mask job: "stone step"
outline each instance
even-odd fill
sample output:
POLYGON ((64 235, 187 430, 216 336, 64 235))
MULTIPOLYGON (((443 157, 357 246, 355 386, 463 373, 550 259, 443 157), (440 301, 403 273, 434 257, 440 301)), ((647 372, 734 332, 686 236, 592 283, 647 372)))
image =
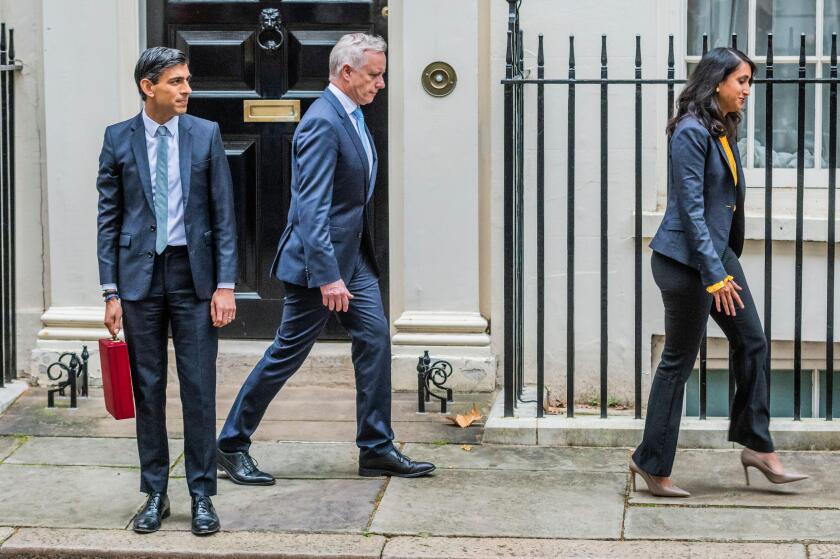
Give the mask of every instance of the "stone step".
MULTIPOLYGON (((355 379, 349 342, 321 342, 315 344, 300 369, 289 380, 286 386, 297 386, 351 388, 355 386, 355 379)), ((253 368, 259 361, 270 344, 271 340, 220 340, 217 364, 217 385, 222 386, 241 386, 253 368)), ((169 373, 171 381, 177 382, 177 376, 174 350, 170 342, 169 355, 169 373)))
MULTIPOLYGON (((642 439, 645 421, 633 417, 632 411, 617 412, 605 419, 600 418, 597 412, 586 414, 579 413, 573 418, 568 418, 564 415, 546 415, 542 418, 536 418, 536 404, 518 404, 513 417, 504 417, 504 393, 500 392, 491 408, 485 427, 483 443, 552 446, 617 447, 635 448, 642 439)), ((840 450, 840 421, 826 421, 822 419, 810 418, 795 421, 791 418, 772 418, 770 428, 775 447, 779 450, 840 450)), ((721 449, 740 448, 737 444, 727 440, 729 424, 728 418, 711 418, 703 420, 692 417, 682 417, 678 442, 679 448, 721 449)), ((526 386, 521 400, 536 400, 536 388, 526 386)))

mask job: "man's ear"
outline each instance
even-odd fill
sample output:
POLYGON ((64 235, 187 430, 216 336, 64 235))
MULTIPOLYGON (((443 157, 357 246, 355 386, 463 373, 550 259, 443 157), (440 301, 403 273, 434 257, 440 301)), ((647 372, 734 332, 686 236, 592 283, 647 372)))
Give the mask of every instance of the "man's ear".
POLYGON ((140 87, 144 94, 148 97, 154 97, 154 94, 152 86, 155 85, 147 78, 143 78, 140 82, 140 87))

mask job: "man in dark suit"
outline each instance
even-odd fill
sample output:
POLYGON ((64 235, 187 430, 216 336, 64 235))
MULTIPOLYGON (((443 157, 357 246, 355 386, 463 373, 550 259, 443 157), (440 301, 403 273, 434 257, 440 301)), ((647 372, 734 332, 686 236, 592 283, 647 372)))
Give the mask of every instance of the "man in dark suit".
POLYGON ((115 336, 124 320, 136 409, 137 440, 141 466, 141 491, 148 494, 147 502, 134 521, 135 532, 155 532, 170 511, 167 494, 169 455, 165 420, 168 328, 172 331, 183 411, 186 477, 192 498, 192 532, 199 535, 217 532, 220 524, 210 498, 216 491, 215 420, 215 390, 218 329, 235 318, 236 236, 232 182, 218 124, 186 114, 191 78, 184 54, 175 49, 153 47, 142 53, 135 69, 135 80, 145 107, 136 117, 106 128, 99 168, 98 260, 105 305, 105 326, 115 336))
POLYGON ((219 465, 236 484, 269 485, 274 483, 273 475, 260 471, 249 453, 251 438, 272 399, 303 362, 333 311, 352 337, 352 353, 357 389, 357 445, 360 449, 359 474, 363 476, 391 475, 414 478, 434 471, 433 464, 412 461, 394 448, 391 424, 391 362, 389 325, 382 306, 372 239, 369 229, 369 205, 374 189, 378 162, 373 140, 365 124, 360 106, 371 103, 384 85, 386 43, 381 38, 358 33, 342 36, 330 54, 330 85, 310 107, 297 127, 293 140, 291 199, 287 225, 280 239, 271 274, 285 283, 285 300, 282 321, 274 341, 245 382, 229 414, 218 440, 219 465))

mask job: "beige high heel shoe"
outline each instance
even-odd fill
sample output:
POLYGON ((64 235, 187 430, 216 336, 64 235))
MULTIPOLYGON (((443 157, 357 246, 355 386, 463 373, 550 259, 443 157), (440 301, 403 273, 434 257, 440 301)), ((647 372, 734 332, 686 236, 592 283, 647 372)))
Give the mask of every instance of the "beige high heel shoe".
POLYGON ((743 448, 741 455, 741 462, 744 470, 746 485, 750 485, 748 470, 749 467, 753 467, 760 471, 769 481, 775 484, 781 484, 794 482, 808 479, 808 475, 796 473, 789 473, 785 472, 779 473, 773 471, 763 460, 760 454, 748 448, 743 448))
POLYGON ((669 486, 665 486, 658 482, 654 477, 637 466, 631 458, 629 465, 629 469, 631 476, 631 486, 633 491, 636 492, 636 474, 640 475, 644 480, 651 494, 655 496, 664 497, 675 497, 679 498, 690 497, 690 493, 674 485, 669 486))

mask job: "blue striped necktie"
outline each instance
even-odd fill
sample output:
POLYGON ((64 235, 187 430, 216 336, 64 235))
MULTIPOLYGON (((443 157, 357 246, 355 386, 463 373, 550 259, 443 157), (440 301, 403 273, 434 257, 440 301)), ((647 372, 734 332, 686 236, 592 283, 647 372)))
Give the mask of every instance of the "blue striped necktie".
POLYGON ((165 250, 168 242, 168 131, 166 127, 161 125, 157 130, 157 144, 155 190, 156 238, 156 251, 159 255, 165 250))

